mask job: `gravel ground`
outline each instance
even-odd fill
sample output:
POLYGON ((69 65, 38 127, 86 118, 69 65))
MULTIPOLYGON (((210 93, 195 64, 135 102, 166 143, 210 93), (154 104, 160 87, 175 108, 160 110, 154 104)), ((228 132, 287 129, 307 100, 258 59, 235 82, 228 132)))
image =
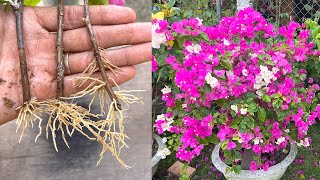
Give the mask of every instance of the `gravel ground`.
MULTIPOLYGON (((37 128, 29 129, 25 134, 23 141, 19 144, 19 134, 14 133, 16 126, 14 121, 6 124, 0 127, 0 180, 86 180, 90 179, 95 180, 103 180, 107 179, 114 180, 140 180, 151 179, 151 66, 149 62, 136 67, 137 69, 137 76, 129 82, 120 87, 125 90, 135 89, 148 91, 135 94, 143 98, 144 104, 133 105, 126 115, 132 117, 125 120, 125 126, 127 134, 131 139, 127 141, 130 148, 126 149, 124 148, 122 152, 122 159, 132 168, 128 170, 125 169, 107 152, 100 165, 96 167, 96 163, 101 148, 98 143, 90 141, 76 134, 69 143, 71 149, 66 148, 61 139, 57 137, 59 152, 55 152, 52 142, 45 139, 44 135, 40 137, 35 145, 34 140, 37 134, 37 128)), ((151 0, 127 0, 127 5, 136 10, 138 15, 138 21, 150 21, 151 0)), ((87 99, 83 99, 78 103, 87 104, 87 99)))

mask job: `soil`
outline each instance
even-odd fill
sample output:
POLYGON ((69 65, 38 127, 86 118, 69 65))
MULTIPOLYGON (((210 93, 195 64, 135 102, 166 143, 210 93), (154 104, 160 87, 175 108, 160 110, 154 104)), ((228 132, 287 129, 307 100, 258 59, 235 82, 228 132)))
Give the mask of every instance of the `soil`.
POLYGON ((153 139, 152 150, 152 156, 153 158, 156 154, 158 150, 158 145, 157 141, 153 139))
POLYGON ((7 82, 1 78, 0 79, 0 85, 5 82, 7 82))
POLYGON ((34 77, 35 77, 34 73, 32 72, 31 71, 30 78, 30 79, 34 77))
POLYGON ((4 103, 5 106, 10 109, 14 106, 15 103, 10 99, 6 97, 1 98, 3 99, 4 103))

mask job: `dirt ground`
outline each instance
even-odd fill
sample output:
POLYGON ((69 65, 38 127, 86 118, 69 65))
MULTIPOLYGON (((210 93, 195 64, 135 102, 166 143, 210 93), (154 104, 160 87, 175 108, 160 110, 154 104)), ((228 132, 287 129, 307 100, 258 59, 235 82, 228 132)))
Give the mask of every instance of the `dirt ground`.
MULTIPOLYGON (((137 76, 129 82, 121 86, 122 89, 127 90, 131 89, 146 90, 146 92, 135 94, 143 98, 144 104, 140 104, 132 106, 126 115, 132 117, 125 120, 125 131, 131 139, 126 141, 130 148, 126 149, 124 148, 122 152, 122 159, 132 168, 128 170, 124 169, 111 155, 110 153, 106 153, 104 158, 99 166, 96 165, 101 148, 99 144, 95 142, 91 142, 79 135, 75 135, 69 142, 71 149, 68 149, 63 143, 61 138, 57 137, 59 152, 55 152, 52 141, 46 139, 44 134, 38 139, 37 143, 33 142, 38 132, 38 128, 29 128, 20 144, 18 142, 19 138, 19 134, 15 133, 16 126, 15 120, 0 127, 0 180, 96 180, 147 180, 151 179, 151 66, 149 62, 135 67, 137 68, 137 76)), ((138 21, 150 21, 151 15, 151 0, 127 0, 127 5, 136 10, 138 14, 138 21)), ((87 104, 87 99, 83 99, 78 103, 87 104)))

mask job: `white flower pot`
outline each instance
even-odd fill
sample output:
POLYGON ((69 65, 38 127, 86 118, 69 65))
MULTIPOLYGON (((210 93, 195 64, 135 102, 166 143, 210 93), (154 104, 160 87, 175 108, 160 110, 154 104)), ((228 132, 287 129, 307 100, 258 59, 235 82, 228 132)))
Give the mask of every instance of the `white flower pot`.
MULTIPOLYGON (((161 158, 160 156, 154 155, 152 158, 152 176, 154 175, 157 170, 159 162, 160 162, 161 158)), ((158 148, 157 153, 165 148, 165 144, 162 142, 162 138, 155 134, 153 136, 155 141, 157 142, 158 146, 158 148)))
POLYGON ((230 172, 226 173, 226 170, 229 166, 224 163, 221 159, 219 155, 219 152, 221 147, 221 143, 220 143, 215 146, 215 147, 212 153, 212 160, 213 164, 219 171, 223 173, 227 180, 280 180, 286 171, 288 167, 294 160, 297 154, 297 147, 295 144, 291 143, 290 147, 290 151, 286 158, 284 160, 277 164, 268 168, 268 171, 260 170, 254 171, 256 172, 252 172, 249 170, 242 170, 240 174, 237 174, 233 172, 230 172))

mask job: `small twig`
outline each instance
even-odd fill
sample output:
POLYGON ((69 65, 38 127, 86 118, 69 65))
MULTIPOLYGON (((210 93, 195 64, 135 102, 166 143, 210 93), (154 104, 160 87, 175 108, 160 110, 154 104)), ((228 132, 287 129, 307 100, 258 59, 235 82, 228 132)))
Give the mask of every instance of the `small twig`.
POLYGON ((90 17, 89 10, 88 0, 84 0, 84 13, 85 17, 84 18, 84 22, 86 23, 90 37, 91 40, 93 44, 94 52, 95 59, 99 68, 103 81, 106 83, 105 88, 110 98, 115 100, 116 102, 115 106, 116 105, 118 109, 121 109, 121 105, 110 84, 108 76, 104 68, 104 67, 99 49, 96 39, 93 32, 92 26, 90 21, 90 17))
POLYGON ((26 55, 24 45, 23 26, 23 5, 24 1, 22 0, 17 0, 19 1, 15 1, 13 5, 12 3, 11 5, 16 17, 16 27, 17 39, 19 55, 20 67, 21 74, 21 78, 23 94, 23 101, 24 103, 30 101, 31 97, 30 90, 30 83, 28 77, 28 70, 27 66, 26 55))
POLYGON ((63 60, 64 56, 63 51, 64 47, 63 46, 63 38, 64 14, 64 1, 62 0, 58 0, 58 24, 57 39, 56 46, 57 54, 56 59, 57 57, 57 91, 56 98, 59 99, 59 98, 64 96, 64 64, 63 60))

